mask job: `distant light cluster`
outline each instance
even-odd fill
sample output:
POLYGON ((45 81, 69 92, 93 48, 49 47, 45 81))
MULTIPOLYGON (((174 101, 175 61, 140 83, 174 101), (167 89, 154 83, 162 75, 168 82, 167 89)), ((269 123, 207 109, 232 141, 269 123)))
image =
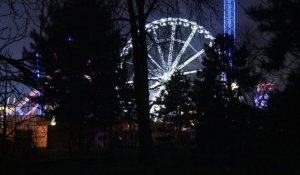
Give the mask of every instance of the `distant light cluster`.
POLYGON ((267 108, 268 104, 268 101, 270 97, 269 94, 274 91, 274 84, 270 82, 268 83, 259 83, 257 86, 257 93, 254 99, 256 107, 260 109, 264 109, 267 108))
POLYGON ((41 77, 40 70, 40 63, 39 63, 41 58, 41 54, 37 52, 35 53, 36 63, 36 77, 39 79, 41 77))

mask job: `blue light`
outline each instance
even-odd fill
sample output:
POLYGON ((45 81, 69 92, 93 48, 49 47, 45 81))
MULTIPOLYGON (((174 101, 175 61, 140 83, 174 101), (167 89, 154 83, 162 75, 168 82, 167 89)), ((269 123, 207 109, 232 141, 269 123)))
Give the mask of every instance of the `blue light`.
POLYGON ((36 58, 41 58, 41 57, 40 53, 36 52, 35 55, 36 58))
POLYGON ((19 116, 25 115, 24 114, 24 112, 20 110, 17 111, 17 112, 19 116))
POLYGON ((236 38, 235 27, 236 23, 235 25, 236 18, 235 11, 235 0, 224 0, 224 35, 227 34, 231 36, 235 39, 236 38))
POLYGON ((73 41, 73 37, 72 36, 68 36, 67 39, 68 42, 72 42, 73 41))
POLYGON ((256 107, 260 109, 263 109, 267 108, 268 104, 268 101, 270 96, 266 93, 261 95, 256 95, 254 99, 256 107))
POLYGON ((35 53, 36 63, 36 69, 35 74, 36 72, 36 76, 39 80, 40 76, 40 70, 39 61, 41 57, 41 54, 38 52, 35 53))
POLYGON ((39 106, 36 113, 38 114, 36 115, 42 115, 43 113, 41 107, 39 106))
POLYGON ((38 70, 36 70, 36 74, 37 78, 40 78, 40 71, 38 70))
MULTIPOLYGON (((235 0, 224 0, 224 4, 223 2, 224 8, 224 20, 223 24, 224 30, 224 36, 228 35, 228 36, 232 37, 233 41, 233 44, 235 44, 235 36, 236 38, 235 29, 235 19, 236 21, 235 14, 235 0)), ((229 65, 232 72, 233 66, 232 57, 232 53, 234 45, 232 46, 228 46, 230 47, 226 48, 225 53, 227 56, 229 60, 229 65)))
POLYGON ((254 98, 255 104, 256 107, 260 109, 266 109, 268 106, 268 102, 270 98, 270 95, 268 94, 272 93, 274 84, 272 83, 261 83, 257 85, 257 94, 254 98))

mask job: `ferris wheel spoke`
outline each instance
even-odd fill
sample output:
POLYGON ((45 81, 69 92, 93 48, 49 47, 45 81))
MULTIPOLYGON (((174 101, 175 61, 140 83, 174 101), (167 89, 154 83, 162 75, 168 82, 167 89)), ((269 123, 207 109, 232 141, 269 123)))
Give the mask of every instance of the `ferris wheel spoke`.
POLYGON ((198 72, 198 70, 190 70, 192 71, 186 71, 182 73, 185 75, 194 74, 198 72))
POLYGON ((164 67, 166 67, 166 62, 165 64, 163 53, 161 48, 159 44, 159 42, 156 31, 155 30, 154 28, 153 31, 154 40, 157 46, 158 52, 159 53, 163 68, 164 67))
POLYGON ((153 64, 159 69, 163 71, 163 69, 153 58, 149 53, 148 56, 148 57, 153 64))
POLYGON ((161 82, 157 81, 149 87, 149 90, 154 90, 152 89, 156 88, 161 85, 161 82))
POLYGON ((197 30, 197 28, 193 28, 191 33, 190 34, 188 38, 185 42, 182 48, 176 58, 171 67, 172 70, 174 70, 177 66, 183 54, 189 45, 197 30))
POLYGON ((152 48, 154 44, 152 42, 151 44, 149 43, 147 47, 147 51, 148 51, 152 48))
POLYGON ((180 70, 190 63, 191 62, 197 58, 204 53, 204 49, 201 50, 194 55, 188 59, 182 64, 178 66, 178 70, 180 70))
POLYGON ((170 44, 169 50, 168 61, 168 68, 170 68, 172 63, 173 50, 175 38, 176 25, 172 25, 171 33, 170 44))
POLYGON ((152 77, 148 79, 150 80, 159 80, 163 77, 159 76, 157 77, 152 77))
MULTIPOLYGON (((160 76, 160 73, 156 71, 149 71, 148 74, 148 78, 149 76, 148 80, 153 80, 151 79, 156 78, 159 74, 160 76)), ((158 78, 157 77, 157 79, 158 79, 158 78)))
POLYGON ((132 66, 133 66, 133 63, 129 61, 126 62, 126 63, 132 66))

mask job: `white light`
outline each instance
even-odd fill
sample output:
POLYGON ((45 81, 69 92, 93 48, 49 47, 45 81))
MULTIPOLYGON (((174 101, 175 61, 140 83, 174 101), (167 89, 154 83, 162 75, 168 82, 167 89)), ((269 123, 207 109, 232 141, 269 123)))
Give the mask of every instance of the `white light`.
POLYGON ((185 75, 191 74, 194 74, 198 72, 197 70, 195 70, 186 72, 182 73, 185 75))
POLYGON ((38 53, 37 53, 34 55, 38 58, 40 58, 42 56, 38 53))
POLYGON ((55 126, 56 124, 55 117, 53 117, 50 124, 51 126, 55 126))
POLYGON ((235 82, 231 84, 231 89, 234 90, 239 88, 238 84, 235 82))
POLYGON ((84 78, 89 81, 91 82, 92 80, 90 76, 88 75, 84 75, 84 78))

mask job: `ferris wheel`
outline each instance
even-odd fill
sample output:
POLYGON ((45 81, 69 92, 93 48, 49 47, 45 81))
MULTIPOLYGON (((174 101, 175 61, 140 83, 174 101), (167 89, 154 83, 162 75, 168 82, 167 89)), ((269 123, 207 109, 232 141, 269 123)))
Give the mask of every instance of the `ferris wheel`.
MULTIPOLYGON (((204 53, 204 43, 212 46, 214 38, 204 27, 186 19, 178 18, 161 18, 163 19, 156 20, 146 25, 145 28, 147 32, 148 65, 149 91, 150 96, 149 97, 150 102, 155 101, 165 87, 165 83, 170 80, 171 76, 177 71, 181 71, 185 75, 193 76, 197 71, 201 70, 202 64, 201 64, 204 53)), ((129 82, 133 82, 133 67, 132 58, 130 55, 132 48, 132 41, 131 38, 121 52, 121 57, 129 56, 129 59, 123 62, 126 64, 128 71, 129 82)))

